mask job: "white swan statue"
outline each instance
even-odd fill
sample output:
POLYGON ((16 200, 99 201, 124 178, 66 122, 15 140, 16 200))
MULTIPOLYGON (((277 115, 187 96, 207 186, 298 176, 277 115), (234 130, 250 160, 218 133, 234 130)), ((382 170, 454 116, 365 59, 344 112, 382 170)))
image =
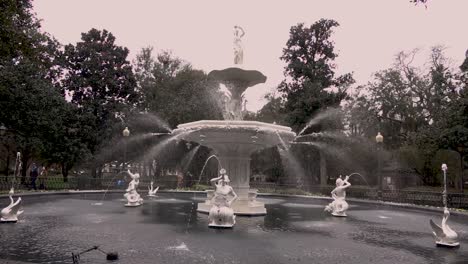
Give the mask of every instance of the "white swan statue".
POLYGON ((156 197, 156 194, 159 189, 159 186, 154 189, 153 186, 153 181, 150 182, 150 187, 148 187, 148 196, 152 197, 156 197))
POLYGON ((438 225, 434 223, 432 219, 430 219, 430 224, 432 228, 434 236, 436 237, 436 243, 438 246, 453 247, 457 247, 459 246, 458 237, 457 233, 451 229, 447 223, 447 221, 450 215, 450 213, 447 207, 445 207, 442 221, 441 226, 438 226, 438 225))
POLYGON ((5 222, 16 223, 18 220, 18 216, 22 214, 24 211, 20 209, 21 204, 21 200, 20 196, 15 202, 12 196, 14 193, 14 188, 11 188, 9 193, 10 203, 8 206, 1 210, 0 214, 1 216, 0 220, 1 222, 5 222))
POLYGON ((442 164, 442 169, 444 176, 444 185, 443 198, 444 212, 442 222, 440 227, 430 219, 430 224, 434 235, 436 239, 436 245, 446 247, 459 247, 458 237, 457 233, 451 229, 447 223, 450 213, 447 207, 447 181, 446 172, 448 168, 446 164, 442 164))

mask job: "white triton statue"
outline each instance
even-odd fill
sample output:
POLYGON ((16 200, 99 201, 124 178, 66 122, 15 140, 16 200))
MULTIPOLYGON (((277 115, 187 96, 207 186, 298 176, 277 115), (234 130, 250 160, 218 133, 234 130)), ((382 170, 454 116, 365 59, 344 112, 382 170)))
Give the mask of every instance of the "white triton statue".
POLYGON ((345 177, 344 181, 340 176, 336 181, 336 187, 331 193, 332 197, 334 201, 325 207, 325 211, 332 212, 330 213, 334 216, 342 217, 346 217, 346 211, 348 210, 349 206, 347 202, 345 201, 346 193, 346 189, 352 185, 348 182, 349 176, 349 175, 345 177))
POLYGON ((148 186, 148 196, 153 197, 155 197, 157 192, 159 188, 159 186, 155 189, 153 189, 153 181, 151 181, 150 186, 149 188, 148 186))
POLYGON ((234 64, 243 64, 243 50, 241 38, 245 35, 244 29, 239 26, 235 25, 237 26, 234 26, 234 64))
POLYGON ((235 222, 235 218, 234 211, 231 207, 231 204, 237 199, 237 195, 229 184, 230 181, 225 169, 221 169, 219 177, 211 179, 210 181, 215 188, 214 194, 211 202, 212 206, 209 212, 209 227, 220 227, 229 228, 234 226, 235 222), (231 195, 233 197, 230 199, 231 195))
POLYGON ((444 186, 443 197, 444 211, 441 226, 439 226, 430 219, 430 223, 433 233, 436 238, 436 245, 440 246, 451 247, 459 247, 459 242, 457 241, 458 237, 457 233, 451 229, 447 223, 450 213, 447 207, 447 202, 446 177, 447 165, 442 163, 442 168, 444 175, 444 186))
POLYGON ((130 207, 134 207, 139 206, 143 204, 143 200, 140 196, 137 191, 137 188, 139 184, 139 180, 140 176, 139 173, 134 173, 136 174, 131 173, 129 169, 127 172, 130 176, 132 179, 130 182, 128 187, 124 196, 127 200, 127 204, 125 204, 125 206, 130 207))
POLYGON ((7 222, 16 223, 18 220, 18 215, 22 214, 24 210, 20 210, 21 202, 21 198, 19 197, 15 202, 12 196, 14 193, 14 188, 11 188, 9 193, 10 203, 8 206, 1 210, 0 214, 1 216, 0 221, 3 222, 7 222))

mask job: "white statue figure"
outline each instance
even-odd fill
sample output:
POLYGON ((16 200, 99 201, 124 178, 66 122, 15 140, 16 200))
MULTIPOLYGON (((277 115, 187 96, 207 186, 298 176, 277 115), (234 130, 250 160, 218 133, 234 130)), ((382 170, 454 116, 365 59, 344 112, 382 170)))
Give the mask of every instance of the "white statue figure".
POLYGON ((245 34, 244 30, 239 26, 235 25, 237 26, 234 26, 234 64, 243 64, 243 50, 242 43, 241 39, 245 34))
POLYGON ((347 202, 345 201, 346 193, 346 189, 352 185, 348 182, 349 176, 349 175, 345 177, 344 181, 340 176, 336 181, 336 187, 331 193, 332 197, 334 201, 325 207, 325 211, 331 212, 332 216, 346 217, 346 211, 348 210, 349 206, 347 202))
POLYGON ((0 221, 3 222, 9 222, 16 223, 18 220, 18 215, 22 214, 24 210, 20 210, 21 202, 21 198, 19 197, 15 202, 12 196, 14 193, 14 189, 12 186, 9 193, 10 203, 8 206, 1 210, 0 214, 1 216, 0 221))
POLYGON ((237 199, 237 195, 229 184, 230 181, 225 169, 221 169, 219 177, 211 179, 210 181, 215 188, 214 194, 211 202, 212 206, 209 212, 209 226, 212 227, 227 227, 225 228, 233 227, 235 223, 235 218, 234 211, 231 207, 232 203, 237 199))
POLYGON ((134 173, 136 174, 131 173, 129 169, 127 172, 130 176, 132 179, 130 182, 128 187, 124 196, 127 200, 127 204, 125 204, 125 206, 130 207, 134 207, 143 204, 143 200, 140 196, 137 191, 137 188, 139 184, 139 180, 140 176, 139 173, 134 173))
POLYGON ((459 247, 458 237, 457 233, 451 229, 447 223, 450 213, 447 207, 447 201, 446 178, 447 165, 442 163, 442 168, 444 175, 444 186, 443 197, 444 211, 441 226, 439 226, 430 219, 430 223, 433 233, 436 238, 436 243, 438 246, 453 247, 459 247))
POLYGON ((153 187, 153 181, 150 182, 150 187, 148 187, 148 196, 153 197, 155 197, 157 192, 159 188, 159 185, 155 190, 153 187))

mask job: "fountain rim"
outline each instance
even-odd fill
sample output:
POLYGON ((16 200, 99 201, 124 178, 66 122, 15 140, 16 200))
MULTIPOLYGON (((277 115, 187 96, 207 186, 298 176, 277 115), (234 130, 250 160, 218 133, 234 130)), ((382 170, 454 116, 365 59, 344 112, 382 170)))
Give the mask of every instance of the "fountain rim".
POLYGON ((172 133, 180 131, 178 130, 191 129, 195 129, 199 128, 203 129, 212 128, 229 128, 250 129, 265 129, 265 128, 284 133, 290 133, 296 137, 296 133, 292 131, 290 127, 279 125, 261 122, 257 121, 235 120, 200 120, 192 122, 180 124, 177 127, 172 133))
MULTIPOLYGON (((407 203, 402 203, 379 201, 364 199, 350 197, 346 197, 347 201, 359 203, 371 204, 414 209, 418 209, 423 211, 436 212, 440 212, 444 209, 441 207, 424 205, 420 205, 407 203)), ((105 190, 70 190, 66 191, 58 191, 42 192, 34 193, 36 192, 15 193, 15 197, 27 197, 42 196, 69 195, 92 194, 99 194, 105 192, 105 190)), ((287 194, 267 193, 258 193, 258 197, 274 197, 297 198, 324 200, 332 200, 332 198, 327 196, 321 196, 313 195, 309 196, 305 195, 291 195, 287 194)), ((207 191, 192 191, 194 190, 187 191, 165 190, 161 190, 160 193, 196 193, 205 194, 207 191)), ((453 208, 449 208, 451 215, 456 215, 464 217, 468 217, 468 212, 459 211, 453 208)), ((125 193, 125 190, 110 190, 109 193, 125 193)), ((10 195, 6 194, 0 194, 0 198, 6 198, 10 195)))

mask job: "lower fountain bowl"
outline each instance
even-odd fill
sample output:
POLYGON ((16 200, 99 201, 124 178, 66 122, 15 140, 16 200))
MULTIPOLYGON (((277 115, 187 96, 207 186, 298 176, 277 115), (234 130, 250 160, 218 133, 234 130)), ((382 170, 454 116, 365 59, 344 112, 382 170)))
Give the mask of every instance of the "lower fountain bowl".
MULTIPOLYGON (((236 263, 270 264, 275 263, 291 264, 304 263, 356 263, 363 264, 386 263, 465 263, 468 255, 464 230, 468 230, 468 215, 458 213, 451 215, 451 228, 460 234, 460 247, 453 250, 436 247, 435 241, 427 222, 430 218, 441 220, 442 211, 354 201, 348 198, 349 208, 346 218, 333 217, 323 209, 331 200, 288 196, 258 196, 257 201, 263 203, 268 213, 259 217, 244 217, 237 215, 234 228, 209 228, 209 214, 197 213, 197 203, 206 200, 206 193, 174 192, 160 192, 157 198, 145 200, 144 204, 133 209, 123 208, 122 193, 108 193, 101 207, 91 205, 102 200, 102 193, 98 193, 25 196, 23 206, 25 212, 16 225, 0 225, 0 234, 4 246, 0 247, 0 263, 52 263, 63 264, 72 263, 71 253, 83 250, 94 244, 108 252, 118 252, 119 259, 114 263, 139 264, 236 263)), ((91 252, 81 255, 81 263, 107 264, 106 256, 98 252, 91 252)), ((7 203, 8 197, 4 196, 0 202, 7 203)))

